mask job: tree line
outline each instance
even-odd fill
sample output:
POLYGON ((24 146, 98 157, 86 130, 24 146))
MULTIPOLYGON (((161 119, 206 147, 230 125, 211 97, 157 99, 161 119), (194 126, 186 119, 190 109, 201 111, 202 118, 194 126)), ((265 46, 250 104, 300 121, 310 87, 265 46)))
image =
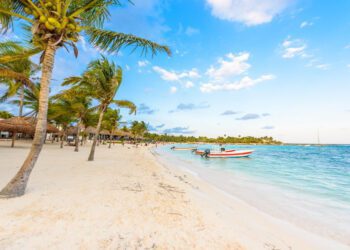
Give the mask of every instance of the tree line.
POLYGON ((205 136, 201 136, 197 137, 193 136, 175 135, 162 134, 152 133, 144 133, 144 137, 149 140, 159 142, 164 142, 187 143, 208 143, 231 144, 280 144, 282 143, 271 137, 266 136, 264 137, 255 137, 249 136, 243 137, 239 136, 237 137, 233 137, 229 136, 225 137, 210 138, 205 136))

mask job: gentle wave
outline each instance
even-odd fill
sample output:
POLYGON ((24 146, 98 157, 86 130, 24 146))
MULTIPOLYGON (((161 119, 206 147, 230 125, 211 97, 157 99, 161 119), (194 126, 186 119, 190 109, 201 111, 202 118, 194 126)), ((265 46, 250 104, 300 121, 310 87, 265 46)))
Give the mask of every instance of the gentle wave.
MULTIPOLYGON (((329 237, 350 245, 350 146, 339 145, 329 146, 260 146, 224 145, 228 149, 255 149, 254 153, 250 158, 218 159, 206 159, 187 151, 171 151, 169 146, 161 147, 156 150, 167 164, 175 164, 195 173, 224 191, 230 193, 263 211, 269 214, 321 235, 329 237)), ((212 145, 201 145, 200 148, 212 148, 212 145)))

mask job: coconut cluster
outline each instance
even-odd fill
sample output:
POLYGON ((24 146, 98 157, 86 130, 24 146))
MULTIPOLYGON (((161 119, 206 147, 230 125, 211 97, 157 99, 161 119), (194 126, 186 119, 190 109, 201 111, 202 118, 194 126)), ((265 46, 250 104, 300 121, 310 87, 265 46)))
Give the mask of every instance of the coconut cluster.
POLYGON ((69 40, 75 42, 77 42, 79 38, 79 33, 81 30, 80 22, 75 18, 71 17, 61 16, 57 10, 57 5, 55 0, 43 0, 38 3, 38 10, 33 9, 29 8, 24 8, 25 13, 33 16, 37 23, 36 28, 37 29, 33 29, 34 37, 34 42, 40 45, 44 45, 48 39, 53 38, 59 42, 58 45, 62 45, 60 41, 65 41, 69 40))

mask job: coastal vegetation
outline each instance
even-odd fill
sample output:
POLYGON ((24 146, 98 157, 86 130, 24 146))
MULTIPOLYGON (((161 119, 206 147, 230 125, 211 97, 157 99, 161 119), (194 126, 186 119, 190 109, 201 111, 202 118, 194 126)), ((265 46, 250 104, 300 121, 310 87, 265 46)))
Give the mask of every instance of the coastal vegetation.
POLYGON ((164 134, 148 133, 144 133, 144 137, 149 140, 159 142, 163 142, 186 143, 207 143, 230 144, 280 144, 282 143, 271 137, 266 136, 264 137, 255 137, 249 136, 243 137, 239 136, 237 137, 233 137, 229 136, 225 137, 209 138, 205 136, 201 136, 197 137, 193 136, 173 135, 164 134))
MULTIPOLYGON (((0 31, 5 33, 12 28, 19 22, 23 28, 23 38, 30 37, 29 41, 24 45, 25 49, 10 55, 2 55, 0 58, 0 64, 10 64, 14 62, 26 59, 33 55, 40 54, 40 65, 41 69, 39 101, 35 132, 34 137, 30 151, 19 171, 0 193, 1 197, 8 198, 20 196, 24 194, 31 173, 42 149, 45 140, 48 120, 49 94, 56 52, 62 48, 72 48, 76 58, 79 52, 76 44, 79 40, 80 36, 84 35, 92 46, 102 51, 106 51, 111 53, 118 52, 122 47, 131 46, 135 48, 142 48, 142 53, 150 52, 153 55, 159 52, 164 52, 170 55, 170 49, 166 46, 160 45, 151 41, 132 35, 102 29, 103 25, 110 15, 109 9, 113 7, 121 7, 121 1, 115 0, 108 1, 102 0, 78 0, 74 1, 56 0, 43 0, 39 1, 33 0, 2 0, 0 4, 0 31)), ((90 65, 92 70, 99 67, 99 61, 90 65)), ((88 160, 93 160, 93 147, 88 160)), ((104 109, 108 107, 104 101, 100 103, 104 109)), ((104 110, 100 108, 100 119, 103 116, 104 110)), ((15 77, 9 75, 6 77, 15 79, 15 77)))

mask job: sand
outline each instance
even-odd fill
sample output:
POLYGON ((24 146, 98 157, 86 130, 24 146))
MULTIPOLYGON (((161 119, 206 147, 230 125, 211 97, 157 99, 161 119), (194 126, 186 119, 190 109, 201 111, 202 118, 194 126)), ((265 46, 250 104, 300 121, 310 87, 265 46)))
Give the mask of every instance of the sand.
MULTIPOLYGON (((0 200, 0 249, 350 249, 350 247, 310 233, 267 215, 236 198, 225 194, 202 180, 180 169, 160 164, 147 147, 140 147, 115 145, 109 150, 105 144, 97 147, 95 162, 87 162, 89 145, 84 146, 77 154, 72 146, 60 149, 58 144, 47 143, 44 148, 30 179, 26 195, 14 199, 0 200)), ((2 142, 0 144, 0 184, 2 188, 16 172, 28 152, 30 144, 26 142, 18 142, 16 148, 9 148, 9 142, 2 142)))

